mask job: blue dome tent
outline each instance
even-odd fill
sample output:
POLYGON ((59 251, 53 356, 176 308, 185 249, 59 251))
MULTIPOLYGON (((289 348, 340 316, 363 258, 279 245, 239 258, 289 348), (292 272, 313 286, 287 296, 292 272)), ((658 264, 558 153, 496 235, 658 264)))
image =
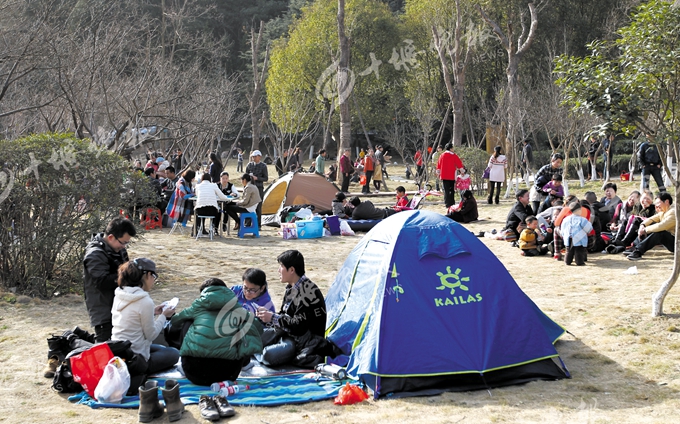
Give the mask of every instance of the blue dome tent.
POLYGON ((566 331, 544 314, 519 287, 506 269, 490 250, 466 228, 444 216, 429 211, 409 211, 396 214, 382 221, 363 238, 348 256, 326 297, 328 329, 326 334, 347 356, 340 360, 351 376, 363 380, 374 392, 375 399, 389 394, 403 396, 489 388, 538 380, 570 377, 553 344, 566 331))

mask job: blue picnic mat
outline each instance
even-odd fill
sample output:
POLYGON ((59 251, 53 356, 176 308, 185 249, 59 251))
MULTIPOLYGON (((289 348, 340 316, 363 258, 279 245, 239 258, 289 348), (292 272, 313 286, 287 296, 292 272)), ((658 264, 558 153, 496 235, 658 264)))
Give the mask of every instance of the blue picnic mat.
MULTIPOLYGON (((236 406, 276 406, 288 404, 297 404, 333 398, 337 396, 340 389, 348 380, 338 381, 322 377, 315 373, 299 373, 293 374, 259 377, 239 377, 238 384, 251 386, 249 390, 232 395, 228 397, 229 403, 236 406)), ((91 397, 84 391, 68 398, 72 403, 88 405, 92 408, 132 408, 137 409, 139 405, 139 396, 125 396, 120 404, 101 403, 91 397)), ((180 397, 184 404, 197 404, 201 395, 216 395, 208 386, 199 386, 192 384, 188 379, 182 378, 177 380, 180 385, 180 397)), ((158 382, 158 387, 163 387, 165 383, 165 378, 150 378, 158 382)), ((162 391, 159 390, 159 398, 162 399, 162 391)))

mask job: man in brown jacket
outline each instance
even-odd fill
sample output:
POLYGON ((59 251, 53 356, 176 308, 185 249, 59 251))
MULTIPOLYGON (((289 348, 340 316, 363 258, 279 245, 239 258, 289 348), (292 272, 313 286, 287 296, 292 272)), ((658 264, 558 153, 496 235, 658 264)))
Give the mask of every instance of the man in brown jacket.
POLYGON ((675 231, 676 219, 675 210, 672 206, 673 200, 671 195, 667 192, 662 192, 657 197, 654 202, 657 213, 641 223, 637 239, 634 243, 634 250, 628 254, 628 259, 633 261, 641 259, 644 253, 659 244, 664 245, 670 252, 674 252, 675 244, 675 231))

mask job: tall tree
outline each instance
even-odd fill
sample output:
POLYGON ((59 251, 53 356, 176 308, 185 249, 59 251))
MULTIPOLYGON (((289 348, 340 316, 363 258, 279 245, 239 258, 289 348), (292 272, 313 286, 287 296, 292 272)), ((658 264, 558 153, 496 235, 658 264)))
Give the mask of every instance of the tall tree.
POLYGON ((260 26, 256 37, 254 28, 251 28, 251 45, 252 61, 253 83, 253 89, 252 93, 249 97, 250 112, 252 129, 252 140, 251 151, 259 149, 261 121, 265 118, 259 116, 259 112, 261 93, 266 77, 270 48, 269 42, 267 43, 261 72, 258 71, 258 63, 260 50, 265 26, 263 21, 260 21, 260 26))
POLYGON ((340 121, 340 139, 337 157, 340 158, 346 148, 351 148, 351 122, 349 98, 352 87, 350 86, 351 80, 349 65, 350 52, 349 47, 349 40, 345 31, 345 0, 338 0, 337 26, 338 26, 339 53, 340 53, 337 70, 337 78, 338 102, 340 121))
MULTIPOLYGON (((665 0, 651 0, 638 8, 630 24, 618 30, 616 41, 599 41, 591 44, 591 54, 583 58, 566 56, 558 58, 556 68, 566 101, 574 110, 592 114, 601 120, 600 128, 603 133, 614 130, 629 134, 639 130, 648 135, 658 144, 667 142, 669 154, 677 164, 680 158, 680 59, 680 6, 665 0)), ((664 299, 680 275, 680 238, 676 237, 675 242, 673 270, 652 299, 652 316, 662 315, 664 299)), ((666 173, 670 180, 675 199, 674 206, 676 216, 680 216, 680 181, 677 174, 672 176, 668 166, 664 163, 666 173)), ((675 235, 680 229, 680 221, 676 220, 675 235)))

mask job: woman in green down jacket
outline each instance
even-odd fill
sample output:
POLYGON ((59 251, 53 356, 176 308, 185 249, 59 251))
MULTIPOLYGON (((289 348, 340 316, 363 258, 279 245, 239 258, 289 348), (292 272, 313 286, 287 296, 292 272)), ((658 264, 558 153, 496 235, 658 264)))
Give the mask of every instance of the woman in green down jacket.
POLYGON ((236 380, 243 366, 249 363, 251 355, 262 352, 261 336, 263 331, 261 323, 249 312, 240 305, 235 295, 221 279, 210 278, 200 286, 201 295, 187 308, 172 317, 171 323, 173 327, 184 327, 184 336, 181 346, 180 353, 182 360, 182 367, 187 378, 194 384, 205 386, 224 380, 236 380), (188 331, 185 327, 190 323, 188 331))

